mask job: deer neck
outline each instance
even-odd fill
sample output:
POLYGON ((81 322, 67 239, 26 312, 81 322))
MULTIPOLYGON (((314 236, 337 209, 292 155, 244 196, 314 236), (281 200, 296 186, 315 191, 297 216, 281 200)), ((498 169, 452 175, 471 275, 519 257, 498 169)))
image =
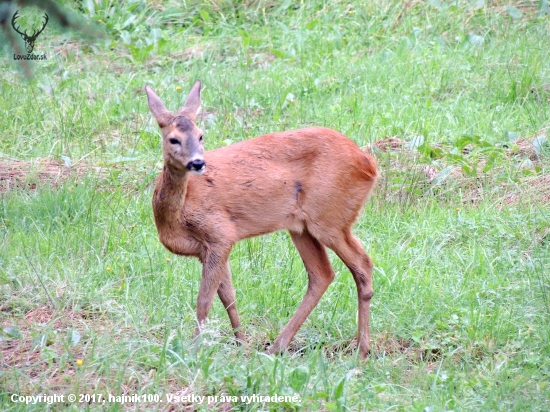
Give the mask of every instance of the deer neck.
POLYGON ((156 224, 159 228, 166 225, 172 226, 172 224, 181 223, 182 213, 184 206, 189 176, 189 172, 182 173, 171 169, 165 164, 163 171, 160 175, 155 186, 153 198, 153 206, 156 224))

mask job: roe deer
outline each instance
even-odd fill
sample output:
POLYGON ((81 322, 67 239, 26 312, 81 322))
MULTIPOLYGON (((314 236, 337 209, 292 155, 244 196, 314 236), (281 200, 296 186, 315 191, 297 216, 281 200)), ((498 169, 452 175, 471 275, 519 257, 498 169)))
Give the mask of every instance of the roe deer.
POLYGON ((350 139, 333 130, 317 127, 269 134, 204 153, 202 131, 195 123, 200 107, 201 82, 197 81, 192 88, 182 109, 175 115, 168 111, 150 86, 145 87, 150 110, 161 129, 164 166, 156 182, 152 203, 159 239, 167 249, 176 254, 197 257, 203 265, 197 303, 197 335, 202 331, 216 293, 226 309, 237 340, 246 342, 237 312, 228 258, 234 244, 243 239, 284 229, 288 230, 307 270, 309 282, 306 294, 294 315, 267 352, 274 353, 285 350, 298 330, 333 280, 334 274, 325 247, 332 249, 351 271, 358 289, 358 345, 361 357, 366 357, 370 349, 369 330, 370 301, 373 295, 372 276, 373 264, 360 242, 351 232, 351 228, 374 185, 377 178, 376 162, 350 139))

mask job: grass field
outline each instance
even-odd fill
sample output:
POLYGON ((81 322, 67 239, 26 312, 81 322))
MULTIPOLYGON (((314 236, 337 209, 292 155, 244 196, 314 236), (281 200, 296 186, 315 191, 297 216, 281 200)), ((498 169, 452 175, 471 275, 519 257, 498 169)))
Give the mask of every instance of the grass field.
POLYGON ((34 78, 28 82, 6 47, 0 67, 0 410, 47 410, 47 402, 26 405, 16 396, 64 395, 64 401, 49 406, 55 410, 165 410, 535 411, 550 411, 550 19, 547 1, 360 1, 172 0, 64 0, 65 4, 105 30, 106 38, 95 40, 63 32, 51 22, 36 41, 35 52, 46 53, 47 60, 34 62, 34 78), (357 294, 350 272, 331 252, 337 277, 283 356, 264 354, 296 309, 307 288, 307 275, 287 233, 279 233, 243 241, 233 249, 231 264, 240 315, 249 345, 235 345, 226 312, 217 299, 209 318, 208 329, 197 345, 193 340, 200 262, 170 254, 158 240, 150 206, 154 182, 162 164, 159 130, 147 107, 143 86, 150 83, 170 109, 179 107, 197 77, 204 83, 201 125, 207 150, 273 131, 320 125, 341 131, 378 158, 381 180, 354 228, 375 264, 371 321, 373 350, 366 362, 358 359, 355 349, 357 294), (139 403, 101 402, 109 396, 146 395, 139 403), (243 396, 289 395, 286 402, 248 401, 243 396), (169 396, 182 396, 170 405, 169 396))

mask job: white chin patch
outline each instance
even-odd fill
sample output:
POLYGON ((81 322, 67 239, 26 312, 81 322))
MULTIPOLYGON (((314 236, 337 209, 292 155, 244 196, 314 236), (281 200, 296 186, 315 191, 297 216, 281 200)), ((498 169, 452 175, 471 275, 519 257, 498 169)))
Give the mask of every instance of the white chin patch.
POLYGON ((204 172, 206 168, 206 166, 203 167, 199 170, 191 170, 192 173, 196 175, 202 175, 204 172))

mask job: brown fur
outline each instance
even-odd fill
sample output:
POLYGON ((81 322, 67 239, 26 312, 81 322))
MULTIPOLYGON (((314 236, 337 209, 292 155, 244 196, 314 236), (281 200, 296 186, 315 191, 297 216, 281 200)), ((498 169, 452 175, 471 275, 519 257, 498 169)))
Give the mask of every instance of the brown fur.
POLYGON ((203 132, 194 125, 200 102, 200 83, 196 82, 179 116, 185 115, 194 124, 190 130, 184 130, 173 122, 174 116, 159 109, 159 99, 150 88, 146 88, 151 110, 162 128, 165 166, 156 183, 153 199, 153 209, 160 240, 172 253, 199 258, 204 266, 197 304, 198 334, 205 321, 217 292, 227 310, 237 338, 244 341, 237 313, 228 260, 232 246, 240 240, 284 229, 288 230, 302 258, 309 276, 308 290, 296 313, 270 349, 271 353, 284 350, 334 278, 334 273, 327 256, 325 246, 334 250, 352 272, 358 288, 359 312, 358 341, 361 355, 365 357, 369 350, 369 313, 372 290, 372 262, 351 232, 351 228, 374 185, 377 177, 376 161, 344 135, 330 129, 318 127, 269 134, 204 153, 206 168, 202 175, 194 175, 184 168, 191 155, 182 150, 188 145, 171 145, 168 140, 175 137, 183 142, 193 140, 191 147, 198 142, 203 132))

